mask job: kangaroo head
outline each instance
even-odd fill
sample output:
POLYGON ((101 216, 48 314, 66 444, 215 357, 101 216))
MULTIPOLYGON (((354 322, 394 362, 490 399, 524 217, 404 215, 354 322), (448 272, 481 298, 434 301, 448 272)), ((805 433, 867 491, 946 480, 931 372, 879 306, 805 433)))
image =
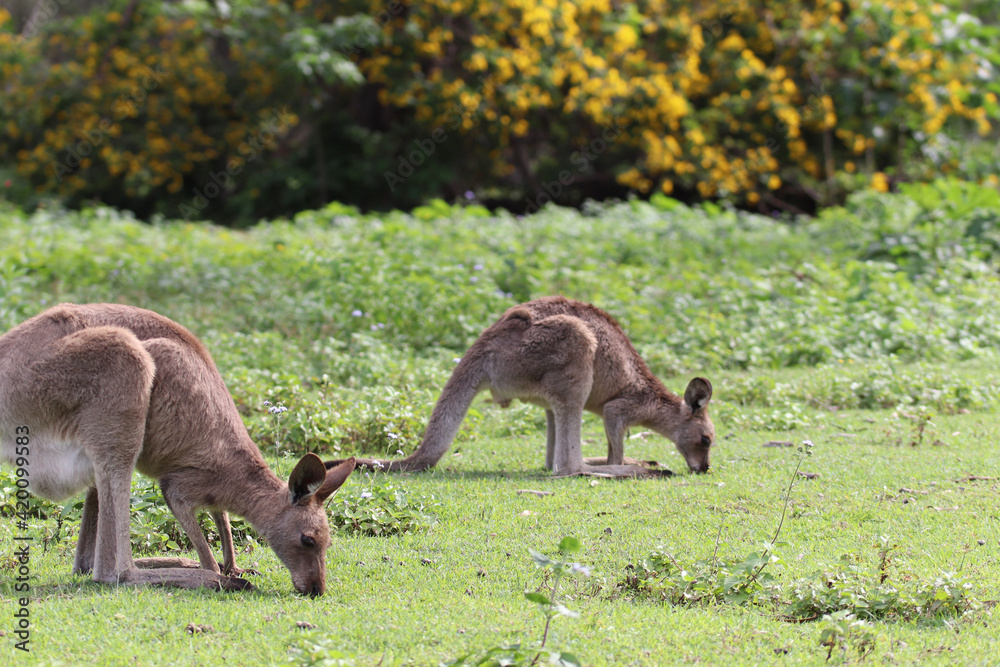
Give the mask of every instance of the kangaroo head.
POLYGON ((291 574, 294 588, 301 594, 313 597, 323 595, 325 588, 325 554, 331 542, 328 519, 323 504, 326 499, 343 484, 355 467, 355 458, 350 458, 328 472, 320 458, 314 454, 310 453, 302 457, 291 473, 288 483, 289 493, 266 536, 272 548, 291 574))
POLYGON ((679 451, 685 459, 691 472, 703 473, 708 471, 710 464, 710 449, 715 441, 714 425, 708 414, 707 406, 712 396, 712 385, 707 379, 697 377, 690 382, 685 392, 679 421, 675 428, 673 439, 679 451))

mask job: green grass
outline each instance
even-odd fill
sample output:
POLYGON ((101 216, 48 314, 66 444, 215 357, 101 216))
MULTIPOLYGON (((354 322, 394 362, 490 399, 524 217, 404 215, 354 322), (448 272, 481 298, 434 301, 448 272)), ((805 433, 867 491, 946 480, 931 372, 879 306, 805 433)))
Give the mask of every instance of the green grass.
MULTIPOLYGON (((37 598, 32 603, 34 660, 126 664, 139 655, 139 663, 204 664, 226 659, 231 664, 269 664, 283 661, 290 647, 316 634, 357 655, 360 664, 435 664, 468 651, 508 642, 539 640, 541 618, 521 593, 539 588, 543 580, 528 558, 529 548, 551 554, 562 535, 577 536, 584 548, 574 559, 592 567, 594 576, 569 585, 567 604, 582 617, 554 621, 553 642, 591 664, 666 664, 696 660, 748 664, 777 660, 775 649, 789 649, 782 664, 816 664, 824 660, 817 623, 784 623, 773 610, 724 605, 685 609, 634 598, 615 588, 629 566, 658 546, 695 558, 710 558, 721 522, 720 557, 744 556, 775 530, 795 450, 760 447, 769 437, 756 433, 728 433, 723 425, 713 474, 639 482, 550 478, 540 469, 541 437, 493 437, 487 431, 431 473, 399 476, 413 494, 433 495, 441 501, 437 523, 426 532, 385 538, 336 536, 328 555, 328 594, 316 602, 293 595, 287 573, 266 547, 239 558, 261 570, 257 592, 224 595, 190 591, 112 589, 70 575, 73 541, 66 541, 32 563, 37 598), (191 637, 187 624, 211 625, 214 630, 191 637), (552 491, 552 496, 516 495, 524 488, 552 491), (318 626, 310 631, 295 627, 301 621, 318 626)), ((781 538, 790 545, 780 549, 784 562, 772 572, 782 582, 806 576, 848 554, 873 563, 879 535, 898 545, 893 576, 931 580, 941 572, 952 571, 974 582, 974 596, 984 601, 1000 599, 1000 523, 996 501, 999 481, 960 481, 971 474, 994 476, 1000 468, 995 421, 980 413, 934 419, 944 444, 915 447, 885 444, 885 430, 907 428, 888 412, 838 414, 836 422, 788 436, 813 439, 817 446, 805 469, 821 477, 796 483, 781 538)), ((963 617, 877 623, 876 660, 892 654, 899 663, 980 664, 995 647, 996 610, 989 607, 963 617)), ((680 459, 662 439, 630 443, 630 453, 680 464, 680 459)), ((600 432, 589 428, 590 453, 600 452, 600 432)), ((10 586, 3 585, 5 617, 12 608, 10 586)))
MULTIPOLYGON (((639 481, 552 479, 544 470, 544 412, 532 406, 475 403, 454 446, 435 470, 419 474, 351 478, 330 506, 360 509, 361 491, 406 492, 379 525, 388 537, 336 530, 327 557, 327 595, 315 601, 294 595, 288 572, 243 523, 236 523, 239 565, 260 569, 256 592, 234 593, 101 587, 71 573, 80 499, 59 506, 34 500, 30 656, 14 652, 12 635, 0 636, 0 654, 28 664, 284 664, 333 664, 333 648, 354 656, 357 665, 433 665, 507 643, 538 644, 545 620, 523 592, 548 591, 552 581, 531 560, 530 549, 551 555, 566 535, 583 543, 571 559, 591 568, 591 577, 566 578, 558 600, 581 616, 553 620, 548 647, 573 653, 588 665, 738 664, 825 664, 822 632, 836 629, 830 621, 789 622, 786 598, 806 578, 855 566, 869 585, 883 548, 889 547, 888 581, 903 591, 932 585, 948 572, 971 585, 969 611, 894 615, 842 631, 828 664, 858 662, 864 637, 876 640, 866 663, 988 665, 996 660, 1000 591, 1000 356, 1000 316, 995 306, 1000 287, 992 230, 1000 209, 916 195, 863 196, 814 220, 778 221, 736 213, 630 202, 580 213, 551 208, 523 220, 457 208, 442 217, 364 217, 337 206, 239 232, 167 222, 147 226, 102 208, 77 214, 0 212, 0 330, 60 301, 117 301, 153 308, 192 328, 213 354, 251 434, 282 476, 304 450, 328 456, 413 450, 457 355, 506 308, 521 300, 555 292, 594 302, 619 318, 652 368, 678 393, 695 373, 714 381, 713 413, 719 438, 710 475, 639 481), (808 440, 816 445, 792 489, 768 585, 751 601, 667 605, 649 588, 627 587, 653 551, 668 552, 682 565, 743 562, 775 534, 798 455, 794 447, 762 447, 766 442, 808 440), (278 419, 266 412, 264 401, 290 408, 278 419)), ((186 546, 152 484, 138 477, 133 486, 133 543, 136 553, 176 552, 186 546)), ((2 518, 0 533, 0 630, 7 631, 17 604, 12 584, 15 521, 2 518)), ((685 468, 670 442, 654 436, 629 439, 626 454, 685 468)), ((600 419, 585 417, 585 454, 605 453, 600 419)), ((14 476, 0 471, 0 506, 10 503, 14 476)))

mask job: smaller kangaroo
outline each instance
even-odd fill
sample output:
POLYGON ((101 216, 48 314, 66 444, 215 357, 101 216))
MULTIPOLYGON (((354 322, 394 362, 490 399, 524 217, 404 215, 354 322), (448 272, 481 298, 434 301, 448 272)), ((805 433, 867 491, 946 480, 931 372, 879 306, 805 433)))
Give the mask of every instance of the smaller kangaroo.
MULTIPOLYGON (((422 442, 414 453, 398 461, 357 460, 360 466, 380 465, 388 470, 415 471, 432 468, 446 453, 476 394, 489 388, 495 401, 504 408, 515 398, 544 407, 547 420, 546 467, 557 475, 644 476, 672 473, 648 468, 624 457, 624 436, 629 425, 643 425, 673 440, 692 473, 709 471, 711 447, 715 439, 714 426, 706 410, 713 391, 709 380, 694 377, 681 399, 667 390, 648 368, 616 321, 607 313, 589 304, 557 296, 540 298, 508 309, 498 321, 484 331, 460 360, 434 408, 422 442), (608 458, 583 458, 581 446, 582 413, 585 409, 603 417, 608 445, 608 458)), ((328 468, 340 461, 328 461, 328 468)))
POLYGON ((207 350, 189 330, 152 311, 117 304, 61 304, 31 318, 0 337, 0 456, 25 471, 30 492, 57 501, 87 489, 73 571, 78 574, 92 572, 94 581, 110 584, 154 584, 236 590, 252 587, 236 564, 228 511, 244 516, 273 549, 290 572, 296 591, 316 597, 325 591, 325 553, 331 542, 323 501, 342 485, 356 465, 353 458, 328 471, 320 458, 311 452, 301 458, 285 484, 269 468, 244 427, 233 400, 207 350), (134 468, 159 482, 166 502, 197 550, 200 565, 187 558, 131 558, 129 521, 130 488, 134 468), (196 510, 207 507, 218 529, 225 559, 221 570, 197 521, 196 510))

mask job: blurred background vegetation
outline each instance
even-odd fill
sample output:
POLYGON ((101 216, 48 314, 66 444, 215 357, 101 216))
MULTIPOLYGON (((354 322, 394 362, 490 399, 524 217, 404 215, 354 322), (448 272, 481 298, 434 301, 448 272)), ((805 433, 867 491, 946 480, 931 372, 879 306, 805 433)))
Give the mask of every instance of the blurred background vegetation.
POLYGON ((53 200, 73 208, 94 201, 134 211, 143 219, 155 215, 244 225, 339 201, 368 210, 409 209, 436 197, 449 201, 466 198, 528 212, 551 200, 577 206, 587 198, 668 195, 683 201, 720 200, 751 210, 812 213, 864 188, 886 191, 901 183, 948 175, 995 186, 1000 105, 1000 6, 991 0, 886 0, 745 1, 467 0, 321 2, 310 0, 4 0, 0 18, 0 196, 28 210, 53 200))

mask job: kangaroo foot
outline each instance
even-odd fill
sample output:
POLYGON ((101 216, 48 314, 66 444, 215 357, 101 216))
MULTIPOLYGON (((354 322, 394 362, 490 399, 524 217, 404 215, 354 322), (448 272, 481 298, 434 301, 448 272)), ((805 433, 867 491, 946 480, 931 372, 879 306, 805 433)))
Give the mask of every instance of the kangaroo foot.
POLYGON ((235 576, 224 576, 220 578, 220 590, 227 591, 249 591, 254 590, 253 584, 248 580, 235 576))
POLYGON ((585 457, 584 462, 584 470, 578 474, 599 477, 625 478, 630 477, 670 477, 675 474, 669 469, 660 467, 657 461, 649 460, 638 460, 625 457, 622 465, 608 465, 606 457, 585 457))
POLYGON ((673 476, 673 471, 662 468, 650 468, 640 465, 585 465, 583 470, 572 472, 561 472, 552 476, 556 477, 577 476, 586 476, 604 478, 637 478, 668 477, 673 476))
MULTIPOLYGON (((639 460, 628 457, 623 457, 622 465, 636 465, 648 468, 655 469, 666 470, 661 468, 659 462, 655 460, 639 460)), ((585 465, 596 466, 600 466, 609 465, 606 457, 584 457, 583 461, 585 465)))
POLYGON ((261 573, 255 569, 251 568, 241 568, 234 565, 228 570, 222 568, 223 574, 235 577, 242 577, 243 575, 260 576, 261 573))
POLYGON ((185 568, 196 569, 200 567, 200 563, 198 561, 182 557, 152 557, 148 558, 140 558, 132 560, 136 568, 143 569, 176 568, 185 568))

